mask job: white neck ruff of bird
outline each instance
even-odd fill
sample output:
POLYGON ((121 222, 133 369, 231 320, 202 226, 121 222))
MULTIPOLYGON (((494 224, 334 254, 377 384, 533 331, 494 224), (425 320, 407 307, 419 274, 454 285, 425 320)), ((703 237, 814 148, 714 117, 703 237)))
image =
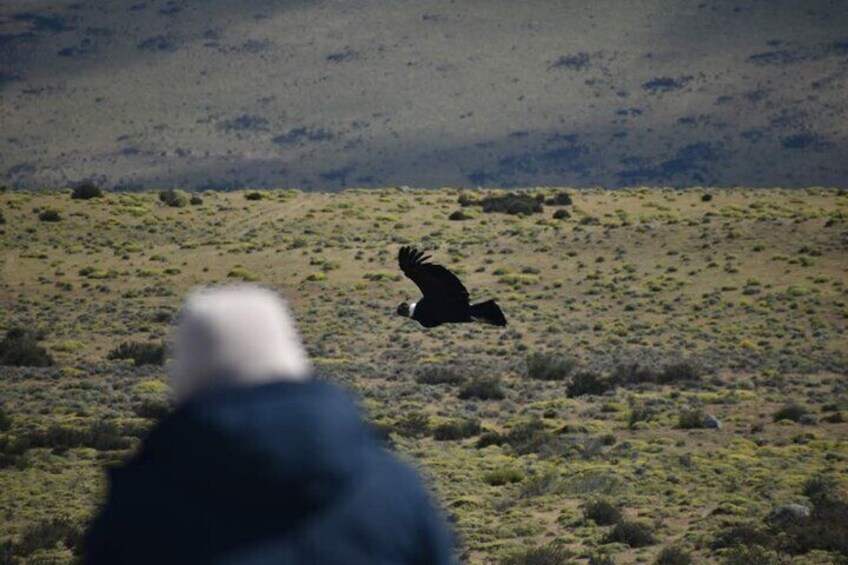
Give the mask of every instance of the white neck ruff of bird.
POLYGON ((409 308, 409 317, 411 318, 413 316, 416 305, 416 303, 412 302, 414 303, 410 303, 409 308))

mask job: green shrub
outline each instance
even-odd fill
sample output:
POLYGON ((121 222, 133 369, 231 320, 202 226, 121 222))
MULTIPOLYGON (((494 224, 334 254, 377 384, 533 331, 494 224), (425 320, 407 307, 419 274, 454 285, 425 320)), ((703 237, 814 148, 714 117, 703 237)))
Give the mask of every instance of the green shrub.
POLYGON ((57 222, 61 221, 61 217, 58 211, 50 209, 48 209, 40 212, 38 216, 39 220, 43 222, 57 222))
POLYGON ((479 434, 481 430, 480 420, 475 419, 465 419, 441 423, 433 429, 433 436, 436 441, 453 441, 472 437, 479 434))
POLYGON ((185 207, 188 201, 185 193, 174 189, 165 189, 160 191, 158 196, 160 201, 166 205, 172 207, 185 207))
POLYGON ((564 206, 569 206, 573 204, 572 198, 568 192, 562 191, 558 191, 555 195, 545 200, 545 204, 549 205, 564 206))
POLYGON ((481 449, 487 447, 491 445, 500 445, 505 444, 506 440, 504 436, 496 432, 492 431, 486 431, 480 435, 476 444, 476 448, 481 449))
POLYGON ((701 195, 701 201, 704 202, 708 202, 712 201, 713 197, 714 196, 710 193, 705 193, 701 195))
POLYGON ((675 546, 667 546, 661 550, 654 562, 654 565, 690 565, 692 562, 692 558, 690 553, 679 547, 675 546))
POLYGON ((63 517, 58 517, 40 521, 25 528, 21 534, 20 539, 10 547, 10 553, 15 556, 25 558, 40 550, 53 550, 60 542, 75 555, 80 555, 82 551, 82 545, 84 534, 84 525, 80 522, 63 517))
POLYGON ((45 430, 32 433, 29 438, 32 447, 43 447, 50 448, 57 452, 63 452, 70 448, 87 447, 103 451, 120 450, 129 448, 131 444, 114 422, 109 420, 97 420, 84 427, 72 427, 67 425, 55 423, 45 430))
POLYGON ((598 525, 610 525, 618 523, 622 518, 622 513, 616 506, 609 502, 604 500, 597 500, 589 502, 584 505, 582 510, 585 518, 593 521, 598 525))
POLYGON ((135 415, 141 418, 159 420, 163 418, 170 411, 171 407, 169 401, 165 398, 151 396, 143 398, 133 408, 135 415))
POLYGON ((584 371, 576 374, 572 377, 568 385, 566 394, 569 398, 573 398, 585 395, 601 395, 608 391, 615 389, 615 383, 611 379, 605 378, 598 373, 591 371, 584 371))
POLYGON ((422 412, 409 412, 396 422, 393 429, 400 436, 412 438, 419 438, 428 435, 430 431, 430 427, 429 416, 422 412))
POLYGON ((706 415, 701 408, 692 408, 683 410, 679 413, 677 427, 680 429, 698 429, 706 427, 706 415))
POLYGON ((666 384, 683 381, 696 381, 700 380, 702 373, 701 368, 694 363, 689 361, 683 361, 676 363, 670 364, 663 369, 657 379, 660 384, 666 384))
POLYGON ((552 543, 547 545, 516 552, 501 560, 499 565, 568 565, 571 561, 573 555, 569 549, 561 544, 552 543))
POLYGON ((189 203, 194 206, 202 205, 204 201, 202 197, 196 194, 195 194, 190 197, 189 203))
POLYGON ((785 404, 779 409, 777 410, 773 416, 773 420, 776 422, 782 420, 790 420, 796 422, 800 421, 802 417, 811 413, 807 407, 799 403, 793 401, 785 404))
POLYGON ((541 195, 534 196, 524 193, 509 193, 509 194, 498 196, 487 196, 482 201, 483 212, 488 213, 504 213, 514 215, 522 214, 529 215, 536 213, 541 213, 543 209, 542 203, 545 198, 541 195))
POLYGON ((813 550, 822 550, 848 555, 848 503, 841 491, 839 482, 833 477, 828 475, 817 475, 808 480, 805 484, 803 493, 814 503, 810 519, 798 521, 787 520, 774 524, 783 532, 782 543, 784 550, 797 554, 803 554, 813 550))
POLYGON ((242 267, 236 266, 231 269, 227 274, 227 278, 235 278, 240 279, 244 281, 249 282, 258 280, 258 277, 253 273, 246 269, 242 267))
POLYGON ((516 425, 503 436, 503 443, 510 446, 512 452, 518 455, 523 455, 531 453, 549 454, 558 451, 559 443, 559 438, 552 433, 544 424, 541 420, 533 420, 516 425))
POLYGON ((660 379, 652 367, 643 366, 637 363, 631 363, 629 364, 620 364, 616 366, 612 376, 613 380, 620 385, 628 385, 648 383, 655 383, 660 379))
POLYGON ((458 397, 463 400, 474 398, 482 400, 500 400, 506 397, 502 388, 498 377, 476 377, 465 384, 458 393, 458 397))
POLYGON ((73 188, 71 196, 72 199, 86 200, 103 197, 104 193, 102 189, 98 185, 91 181, 86 181, 73 188))
POLYGON ((109 359, 129 359, 133 360, 135 366, 148 365, 164 365, 165 359, 165 346, 163 342, 158 343, 124 342, 110 352, 107 357, 109 359))
POLYGON ((771 547, 774 543, 772 536, 767 532, 755 525, 750 524, 739 524, 730 526, 718 532, 714 537, 710 545, 711 549, 731 548, 737 546, 754 546, 771 547))
POLYGON ((2 210, 0 210, 0 225, 2 225, 6 223, 6 221, 2 210))
POLYGON ((31 446, 30 442, 28 437, 21 437, 4 434, 0 436, 0 469, 15 466, 20 466, 25 460, 25 455, 31 446))
POLYGON ((656 413, 656 410, 652 407, 644 403, 634 403, 631 407, 628 417, 628 427, 633 428, 638 422, 646 422, 652 420, 656 413))
POLYGON ((458 210, 451 213, 448 217, 449 220, 454 221, 461 221, 473 218, 466 214, 461 210, 458 210))
POLYGON ((52 366, 54 363, 53 359, 46 349, 37 343, 43 337, 42 333, 16 327, 8 330, 5 337, 0 343, 0 366, 17 366, 40 367, 52 366))
POLYGON ((11 429, 11 418, 6 409, 4 405, 0 405, 0 432, 5 432, 11 429))
POLYGON ((527 365, 526 372, 527 377, 533 379, 549 381, 561 381, 566 379, 577 365, 577 361, 573 358, 543 353, 535 353, 527 357, 526 364, 527 365))
POLYGON ((253 201, 263 200, 263 194, 260 192, 255 191, 253 192, 249 192, 244 195, 245 199, 253 201))
POLYGON ((481 205, 481 202, 477 199, 466 194, 461 194, 458 199, 458 204, 463 207, 474 206, 481 205))
POLYGON ((721 565, 781 565, 783 562, 779 555, 774 551, 770 550, 758 545, 738 545, 731 548, 723 554, 721 565))
POLYGON ((554 212, 554 213, 552 217, 558 220, 568 219, 572 216, 571 215, 567 210, 563 209, 559 209, 554 212))
POLYGON ((519 482, 523 480, 524 476, 523 472, 519 469, 514 467, 505 467, 486 472, 483 478, 484 482, 492 486, 502 486, 507 484, 511 484, 519 482))
POLYGON ((623 519, 616 523, 615 527, 609 532, 605 538, 605 543, 624 543, 631 547, 635 548, 648 546, 655 543, 654 537, 649 526, 645 523, 625 520, 623 519))
POLYGON ((465 381, 465 377, 452 367, 443 365, 429 365, 418 370, 415 376, 416 382, 420 384, 433 385, 444 384, 457 385, 461 384, 465 381))

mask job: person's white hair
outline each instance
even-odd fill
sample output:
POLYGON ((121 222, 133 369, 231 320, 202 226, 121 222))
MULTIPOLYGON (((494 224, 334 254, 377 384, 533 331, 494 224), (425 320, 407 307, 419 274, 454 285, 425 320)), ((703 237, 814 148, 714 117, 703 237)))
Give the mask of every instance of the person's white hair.
POLYGON ((286 302, 276 292, 253 285, 239 285, 223 287, 209 287, 196 290, 187 296, 181 314, 174 347, 174 360, 169 371, 170 382, 178 403, 200 391, 225 385, 248 385, 284 380, 304 380, 310 377, 311 367, 305 350, 286 302))

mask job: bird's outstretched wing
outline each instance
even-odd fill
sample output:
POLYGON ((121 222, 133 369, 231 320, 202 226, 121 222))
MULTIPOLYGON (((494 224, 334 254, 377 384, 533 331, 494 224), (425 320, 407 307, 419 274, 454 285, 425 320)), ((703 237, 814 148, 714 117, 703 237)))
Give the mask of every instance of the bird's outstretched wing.
POLYGON ((460 304, 468 304, 469 298, 468 292, 459 279, 444 266, 427 262, 430 257, 413 247, 405 246, 400 249, 398 257, 399 266, 406 276, 416 284, 422 292, 425 298, 430 297, 442 301, 460 304))

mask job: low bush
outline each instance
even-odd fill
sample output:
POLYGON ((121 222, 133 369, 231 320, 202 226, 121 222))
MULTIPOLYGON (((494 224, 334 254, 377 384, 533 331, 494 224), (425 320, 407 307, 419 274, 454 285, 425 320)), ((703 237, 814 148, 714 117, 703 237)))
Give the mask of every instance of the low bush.
POLYGON ((566 393, 569 398, 573 398, 585 395, 601 395, 608 391, 615 389, 616 384, 612 379, 606 378, 600 374, 592 371, 582 371, 573 376, 568 384, 566 393))
POLYGON ((501 385, 499 377, 476 377, 468 382, 459 390, 458 397, 463 400, 474 398, 482 400, 501 400, 506 397, 501 385))
POLYGON ((541 195, 534 196, 526 193, 511 193, 499 196, 487 196, 481 201, 483 212, 488 213, 504 213, 512 215, 516 215, 520 214, 529 215, 543 212, 543 208, 542 203, 545 198, 541 195))
POLYGON ((457 385, 461 384, 465 381, 465 377, 452 367, 443 365, 431 365, 421 368, 416 372, 415 379, 418 384, 434 385, 443 384, 457 385))
POLYGON ((50 209, 48 209, 40 212, 38 216, 39 220, 43 222, 57 222, 61 221, 61 217, 58 211, 50 209))
POLYGON ((29 556, 40 550, 51 550, 56 548, 57 544, 61 543, 75 555, 80 556, 82 551, 85 528, 81 522, 63 517, 54 517, 31 525, 23 530, 18 541, 10 545, 9 552, 13 556, 24 558, 29 556))
POLYGON ((755 546, 770 547, 774 545, 774 540, 769 533, 753 524, 736 524, 717 532, 709 546, 713 549, 730 548, 736 546, 755 546))
POLYGON ((159 192, 158 197, 161 202, 170 207, 185 207, 188 201, 186 194, 184 192, 173 189, 164 189, 159 192))
POLYGON ((559 209, 554 212, 554 213, 552 217, 558 220, 568 219, 572 216, 571 215, 567 210, 563 209, 559 209))
POLYGON ((448 217, 449 220, 454 221, 461 221, 470 219, 473 217, 460 210, 458 210, 451 213, 448 217))
POLYGON ((491 445, 502 445, 507 441, 503 435, 493 431, 486 431, 481 434, 476 443, 476 448, 481 449, 487 447, 491 445))
POLYGON ((677 428, 682 429, 696 429, 705 428, 707 425, 707 417, 701 408, 690 408, 681 411, 678 416, 677 428))
POLYGON ((661 550, 654 561, 654 565, 690 565, 693 561, 690 553, 680 547, 674 546, 667 546, 661 550))
POLYGON ((204 201, 202 197, 196 194, 195 194, 190 197, 189 203, 194 206, 202 205, 204 201))
POLYGON ((124 342, 110 352, 107 357, 109 359, 131 359, 135 366, 150 365, 164 365, 165 359, 165 347, 164 343, 124 342))
POLYGON ((438 441, 453 441, 472 437, 479 434, 481 430, 480 420, 474 419, 465 419, 446 422, 438 425, 433 429, 433 438, 438 441))
POLYGON ((457 201, 460 206, 465 207, 481 205, 481 202, 477 199, 466 194, 461 194, 457 201))
POLYGON ((263 194, 260 192, 253 191, 255 192, 249 192, 244 195, 245 199, 252 201, 256 201, 264 199, 263 198, 263 194))
POLYGON ((411 438, 418 438, 426 436, 430 433, 430 425, 429 416, 422 412, 409 412, 396 422, 393 428, 394 432, 401 436, 411 438))
POLYGON ((6 409, 4 405, 0 405, 0 432, 5 432, 11 429, 11 425, 12 421, 11 418, 6 409))
POLYGON ((699 381, 703 372, 699 366, 689 360, 676 363, 670 364, 664 368, 657 378, 657 382, 661 384, 666 384, 684 381, 699 381))
POLYGON ((568 192, 562 191, 558 191, 555 195, 545 200, 545 204, 549 205, 564 206, 569 206, 573 204, 572 198, 568 192))
POLYGON ((655 383, 660 379, 653 368, 635 363, 628 364, 624 363, 616 366, 612 376, 614 381, 623 386, 647 383, 655 383))
POLYGON ((603 500, 595 500, 585 504, 582 509, 584 517, 594 522, 598 525, 610 525, 618 523, 622 518, 622 514, 619 508, 607 501, 603 500))
POLYGON ((548 429, 541 420, 533 420, 519 424, 515 426, 502 436, 503 444, 509 445, 513 453, 517 455, 522 455, 533 453, 547 455, 558 451, 559 445, 559 438, 548 429))
POLYGON ((486 472, 483 478, 484 482, 492 486, 502 486, 507 484, 511 484, 519 482, 523 480, 524 476, 523 472, 519 469, 514 467, 505 467, 486 472))
POLYGON ((656 410, 647 404, 643 403, 634 403, 631 407, 628 417, 628 425, 631 429, 635 427, 638 422, 647 422, 653 419, 656 414, 656 410))
POLYGON ((552 543, 547 545, 520 551, 512 554, 500 561, 500 565, 567 565, 572 562, 573 554, 568 548, 560 544, 552 543))
POLYGON ((543 353, 535 353, 527 357, 526 364, 526 376, 532 379, 550 381, 561 381, 566 379, 577 365, 577 361, 573 358, 543 353))
POLYGON ((781 408, 777 410, 773 416, 775 422, 783 420, 790 420, 798 423, 804 416, 811 413, 807 407, 795 401, 784 404, 781 408))
POLYGON ((54 362, 52 356, 37 342, 44 338, 42 333, 16 327, 8 330, 0 345, 0 366, 17 366, 40 367, 52 366, 54 362))
POLYGON ((785 562, 776 552, 758 545, 744 546, 746 545, 738 545, 731 548, 723 554, 721 564, 724 565, 781 565, 785 562))
POLYGON ((102 189, 98 185, 91 181, 87 181, 77 185, 72 191, 71 196, 72 199, 86 200, 103 197, 104 193, 102 189))
POLYGON ((4 434, 0 436, 0 469, 15 466, 20 466, 24 460, 24 456, 31 446, 28 437, 18 437, 4 434))
POLYGON ((637 548, 644 547, 654 544, 655 540, 652 531, 646 523, 624 520, 619 520, 614 527, 605 538, 605 543, 624 543, 631 547, 637 548))
POLYGON ((146 397, 132 407, 135 415, 141 418, 156 420, 162 419, 170 410, 171 406, 167 399, 158 397, 146 397))
POLYGON ((785 551, 796 554, 805 554, 813 550, 821 550, 835 552, 848 557, 848 502, 840 489, 840 484, 834 477, 826 475, 818 475, 806 481, 803 492, 813 504, 810 518, 806 520, 784 520, 775 523, 776 529, 781 533, 782 547, 785 551))
POLYGON ((129 448, 131 444, 114 422, 109 420, 97 420, 84 427, 72 427, 67 425, 55 423, 45 430, 31 433, 29 440, 32 447, 38 447, 51 448, 55 452, 60 453, 72 448, 87 447, 103 451, 121 450, 129 448))

